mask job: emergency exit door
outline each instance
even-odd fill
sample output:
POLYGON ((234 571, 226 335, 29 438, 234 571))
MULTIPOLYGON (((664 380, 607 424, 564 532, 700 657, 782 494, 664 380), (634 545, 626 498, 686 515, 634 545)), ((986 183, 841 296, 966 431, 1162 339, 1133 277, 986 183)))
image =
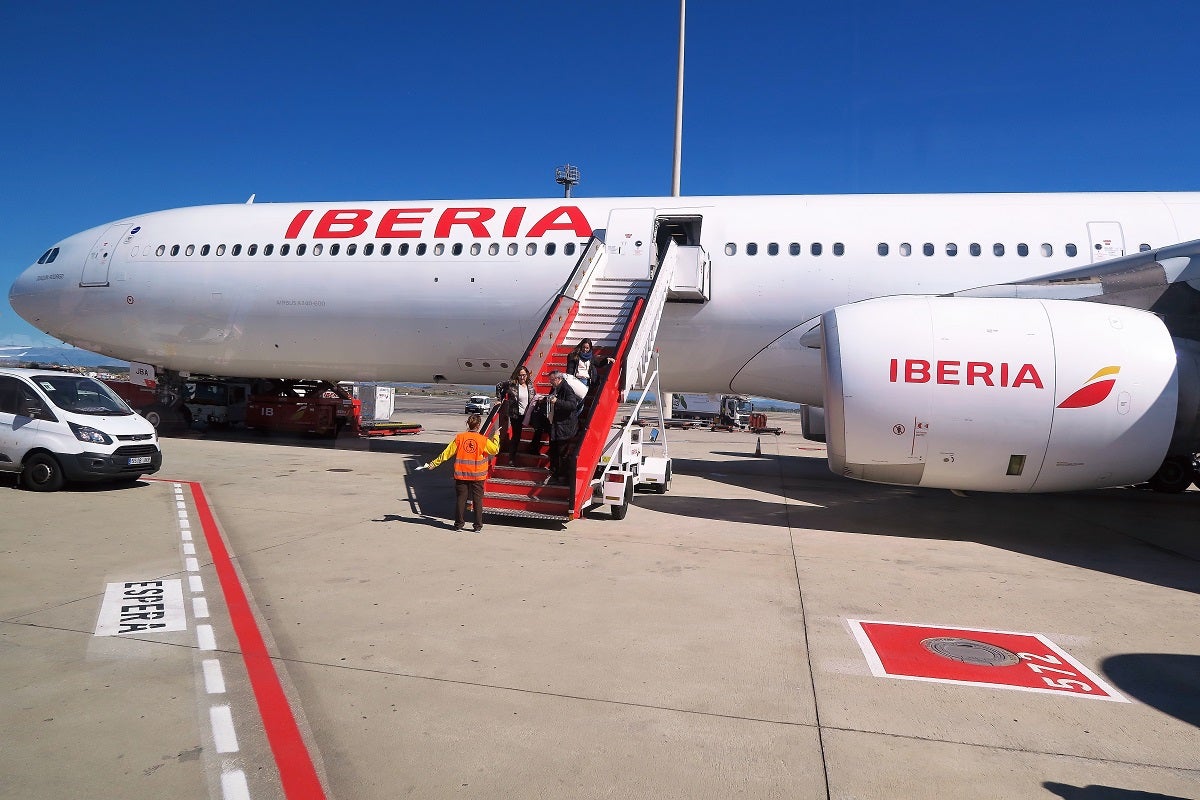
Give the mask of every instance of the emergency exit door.
POLYGON ((1122 230, 1119 222, 1088 222, 1088 228, 1090 241, 1091 259, 1093 263, 1125 255, 1125 249, 1122 230))

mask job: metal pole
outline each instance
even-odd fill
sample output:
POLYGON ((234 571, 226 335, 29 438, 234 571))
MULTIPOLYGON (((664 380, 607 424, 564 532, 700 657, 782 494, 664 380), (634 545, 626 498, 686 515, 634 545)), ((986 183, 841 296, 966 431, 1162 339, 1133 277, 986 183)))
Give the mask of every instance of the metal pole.
POLYGON ((686 0, 680 0, 679 33, 675 127, 672 196, 680 197, 680 180, 681 164, 684 66, 686 0))

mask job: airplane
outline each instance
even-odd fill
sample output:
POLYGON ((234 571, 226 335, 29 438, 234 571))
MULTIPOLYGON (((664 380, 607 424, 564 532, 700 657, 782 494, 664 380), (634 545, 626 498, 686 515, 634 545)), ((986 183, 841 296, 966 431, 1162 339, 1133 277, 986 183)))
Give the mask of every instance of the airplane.
POLYGON ((879 483, 1002 492, 1062 491, 1141 483, 1180 492, 1193 477, 1191 456, 1200 446, 1200 193, 1065 193, 517 199, 228 204, 183 208, 136 215, 69 236, 51 247, 13 283, 8 298, 17 314, 48 334, 84 349, 155 367, 169 380, 182 373, 409 382, 493 383, 506 378, 592 235, 602 235, 609 250, 646 247, 658 258, 671 241, 703 249, 709 274, 703 296, 665 305, 657 337, 662 383, 676 391, 756 395, 823 409, 806 433, 827 440, 831 470, 879 483))

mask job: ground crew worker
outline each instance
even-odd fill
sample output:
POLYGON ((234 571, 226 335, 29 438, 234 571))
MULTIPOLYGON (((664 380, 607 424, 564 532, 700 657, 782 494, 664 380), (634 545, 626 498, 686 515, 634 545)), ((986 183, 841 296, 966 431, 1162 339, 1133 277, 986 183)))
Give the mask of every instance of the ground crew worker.
POLYGON ((490 439, 478 432, 481 425, 480 414, 471 414, 467 420, 468 430, 457 435, 437 458, 430 462, 417 467, 417 471, 435 468, 454 456, 454 474, 456 493, 456 514, 454 530, 458 531, 464 529, 466 504, 469 497, 473 504, 475 533, 482 530, 484 483, 488 475, 489 456, 499 453, 499 429, 490 439))

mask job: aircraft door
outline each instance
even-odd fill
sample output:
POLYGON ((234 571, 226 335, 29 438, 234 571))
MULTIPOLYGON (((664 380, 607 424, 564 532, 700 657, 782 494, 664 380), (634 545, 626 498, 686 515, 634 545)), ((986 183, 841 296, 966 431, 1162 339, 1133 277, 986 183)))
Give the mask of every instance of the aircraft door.
POLYGON ((1091 259, 1093 263, 1125 255, 1125 249, 1122 230, 1119 222, 1088 222, 1088 229, 1091 247, 1091 259))
POLYGON ((128 223, 111 225, 100 236, 89 254, 85 263, 79 285, 83 287, 97 287, 109 285, 109 265, 116 248, 122 237, 132 226, 128 223))
POLYGON ((654 267, 656 208, 638 208, 633 209, 615 209, 610 212, 605 238, 605 245, 608 263, 605 267, 605 277, 650 279, 654 267))

